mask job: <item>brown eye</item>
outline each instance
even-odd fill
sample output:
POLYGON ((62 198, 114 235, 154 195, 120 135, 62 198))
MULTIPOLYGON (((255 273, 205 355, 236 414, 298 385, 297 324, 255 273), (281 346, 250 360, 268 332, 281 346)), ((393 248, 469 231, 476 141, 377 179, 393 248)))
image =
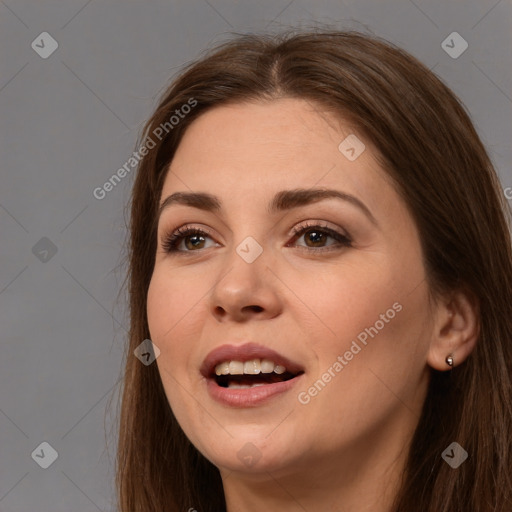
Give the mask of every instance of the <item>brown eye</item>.
POLYGON ((192 249, 203 248, 204 242, 205 244, 205 237, 199 234, 193 234, 191 235, 186 236, 183 238, 185 245, 186 248, 187 246, 187 249, 192 249))
POLYGON ((321 231, 312 229, 305 232, 304 237, 307 246, 310 242, 312 247, 320 247, 324 245, 329 235, 327 235, 321 231))
POLYGON ((193 252, 198 249, 204 249, 205 247, 206 239, 211 239, 210 234, 203 230, 195 228, 186 228, 180 228, 162 240, 162 247, 164 251, 168 253, 177 252, 193 252), (182 244, 186 249, 179 248, 182 244))
POLYGON ((306 226, 300 226, 294 230, 294 240, 304 239, 305 244, 296 244, 300 247, 304 247, 307 249, 324 248, 331 247, 335 248, 340 247, 351 247, 351 240, 346 236, 326 226, 314 225, 308 225, 306 226), (329 239, 334 240, 334 243, 328 243, 329 239))

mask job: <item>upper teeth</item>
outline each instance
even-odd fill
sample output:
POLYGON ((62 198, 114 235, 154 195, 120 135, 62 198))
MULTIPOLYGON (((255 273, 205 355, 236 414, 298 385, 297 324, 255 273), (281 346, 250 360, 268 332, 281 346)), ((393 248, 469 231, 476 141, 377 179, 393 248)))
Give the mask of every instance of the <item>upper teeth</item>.
POLYGON ((225 361, 215 366, 215 371, 216 375, 243 375, 241 374, 255 375, 260 373, 264 373, 266 374, 274 372, 277 374, 282 374, 286 372, 286 368, 267 359, 255 359, 244 362, 238 361, 225 361))

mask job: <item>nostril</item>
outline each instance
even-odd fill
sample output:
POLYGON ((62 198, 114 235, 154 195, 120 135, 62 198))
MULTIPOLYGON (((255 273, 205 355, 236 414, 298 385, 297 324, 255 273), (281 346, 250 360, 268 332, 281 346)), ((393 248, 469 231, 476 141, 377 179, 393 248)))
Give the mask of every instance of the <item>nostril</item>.
POLYGON ((251 305, 253 306, 248 306, 248 308, 249 308, 256 312, 260 312, 264 310, 263 309, 261 306, 255 305, 251 305))

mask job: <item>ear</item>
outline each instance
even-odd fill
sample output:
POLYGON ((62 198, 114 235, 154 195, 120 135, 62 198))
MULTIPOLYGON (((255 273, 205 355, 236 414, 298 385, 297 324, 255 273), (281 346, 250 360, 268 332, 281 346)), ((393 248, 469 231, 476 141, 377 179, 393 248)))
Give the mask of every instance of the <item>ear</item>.
POLYGON ((428 364, 433 368, 440 371, 450 370, 451 368, 446 361, 447 356, 453 356, 453 367, 461 364, 470 355, 476 344, 480 331, 480 314, 478 300, 474 295, 466 291, 451 292, 449 297, 439 300, 434 309, 435 313, 431 341, 427 359, 428 364))

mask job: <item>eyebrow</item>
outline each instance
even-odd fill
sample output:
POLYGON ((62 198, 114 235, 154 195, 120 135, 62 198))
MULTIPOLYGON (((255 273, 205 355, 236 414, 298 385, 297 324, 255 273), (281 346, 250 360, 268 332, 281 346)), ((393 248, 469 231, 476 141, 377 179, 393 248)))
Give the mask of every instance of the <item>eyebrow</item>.
MULTIPOLYGON (((348 202, 357 207, 364 213, 375 226, 378 226, 377 221, 367 206, 360 200, 356 197, 347 193, 332 189, 295 189, 277 192, 267 207, 267 213, 272 214, 315 203, 327 199, 334 198, 348 202)), ((198 192, 175 192, 167 197, 159 207, 158 216, 159 219, 163 211, 174 204, 178 204, 200 209, 206 211, 217 212, 221 210, 222 204, 218 197, 208 193, 198 192)))

